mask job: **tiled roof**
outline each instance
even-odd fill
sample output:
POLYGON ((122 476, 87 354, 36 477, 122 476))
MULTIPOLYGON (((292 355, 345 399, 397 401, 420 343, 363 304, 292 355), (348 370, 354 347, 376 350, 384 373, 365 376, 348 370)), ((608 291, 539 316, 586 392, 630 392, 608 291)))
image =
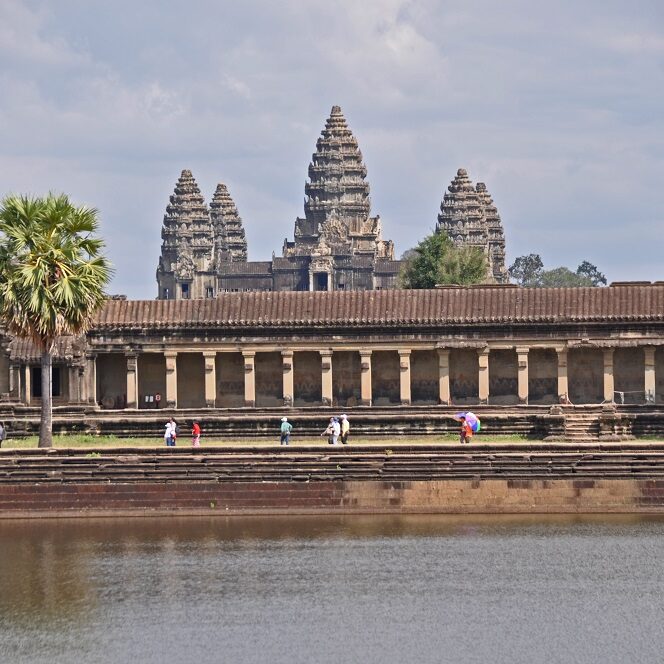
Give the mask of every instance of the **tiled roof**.
POLYGON ((600 288, 563 288, 557 289, 506 287, 454 287, 429 290, 338 291, 330 292, 264 292, 222 293, 216 299, 196 300, 108 301, 97 317, 94 330, 111 328, 136 329, 140 328, 163 329, 178 327, 210 328, 263 326, 268 327, 324 326, 329 327, 360 327, 371 326, 388 327, 415 326, 434 327, 459 324, 553 324, 618 321, 664 321, 664 284, 628 285, 600 288))
MULTIPOLYGON (((9 344, 9 353, 11 361, 37 362, 41 360, 41 352, 31 339, 15 337, 9 344)), ((53 352, 53 359, 57 361, 71 360, 77 354, 81 353, 82 340, 67 335, 67 337, 60 337, 56 340, 53 352)))

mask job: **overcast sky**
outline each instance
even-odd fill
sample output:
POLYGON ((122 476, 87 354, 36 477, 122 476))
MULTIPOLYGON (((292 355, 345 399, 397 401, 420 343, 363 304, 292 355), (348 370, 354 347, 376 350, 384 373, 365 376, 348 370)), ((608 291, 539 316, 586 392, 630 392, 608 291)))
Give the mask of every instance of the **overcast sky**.
POLYGON ((399 255, 433 229, 443 193, 459 167, 466 167, 473 181, 485 181, 497 205, 505 228, 509 263, 522 254, 539 252, 548 268, 591 260, 612 280, 664 279, 661 258, 664 236, 664 1, 580 0, 548 2, 397 0, 190 0, 184 1, 0 0, 0 193, 61 191, 100 210, 103 230, 116 274, 110 291, 136 298, 154 298, 161 225, 167 201, 182 168, 191 168, 208 202, 218 181, 226 182, 246 225, 250 260, 269 260, 293 234, 294 219, 303 212, 304 184, 312 151, 332 105, 340 104, 363 152, 372 193, 372 212, 382 216, 384 237, 395 241, 399 255))

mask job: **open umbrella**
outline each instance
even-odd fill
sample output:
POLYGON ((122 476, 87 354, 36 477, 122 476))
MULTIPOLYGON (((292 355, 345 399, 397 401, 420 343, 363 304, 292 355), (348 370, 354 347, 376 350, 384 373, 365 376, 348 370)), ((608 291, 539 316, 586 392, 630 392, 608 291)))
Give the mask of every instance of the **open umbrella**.
POLYGON ((460 421, 463 417, 470 426, 473 432, 479 432, 481 425, 480 420, 475 414, 470 411, 465 411, 463 412, 459 412, 454 415, 454 419, 460 421))

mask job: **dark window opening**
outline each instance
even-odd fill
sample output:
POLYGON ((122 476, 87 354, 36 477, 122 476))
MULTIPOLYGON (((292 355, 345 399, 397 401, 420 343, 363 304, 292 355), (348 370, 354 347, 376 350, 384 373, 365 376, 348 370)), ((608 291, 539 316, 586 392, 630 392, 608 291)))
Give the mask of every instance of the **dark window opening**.
POLYGON ((213 287, 209 286, 207 287, 206 288, 206 297, 209 298, 213 298, 214 296, 214 291, 213 287))
POLYGON ((170 289, 168 288, 164 288, 163 291, 163 299, 167 300, 170 299, 170 289))
MULTIPOLYGON (((41 386, 42 372, 41 367, 33 367, 31 371, 31 396, 37 398, 41 398, 42 394, 42 384, 41 386)), ((52 366, 52 397, 61 397, 61 378, 60 367, 56 366, 52 366)))
POLYGON ((314 291, 328 291, 328 273, 324 272, 325 273, 314 273, 314 291))
POLYGON ((190 295, 189 284, 185 283, 181 284, 181 289, 182 299, 189 299, 190 295))

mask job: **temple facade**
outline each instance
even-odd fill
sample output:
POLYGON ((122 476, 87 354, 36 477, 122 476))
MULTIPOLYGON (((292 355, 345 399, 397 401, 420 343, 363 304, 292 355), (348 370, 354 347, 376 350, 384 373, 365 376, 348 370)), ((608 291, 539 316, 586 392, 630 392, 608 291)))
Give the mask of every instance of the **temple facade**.
MULTIPOLYGON (((54 395, 56 404, 114 411, 158 408, 195 409, 322 407, 458 406, 487 404, 493 406, 620 403, 654 405, 664 403, 664 284, 615 285, 607 288, 527 289, 513 286, 453 287, 419 291, 341 292, 224 293, 213 299, 174 302, 109 300, 86 337, 62 339, 55 350, 54 395)), ((4 402, 33 406, 40 401, 39 355, 27 340, 4 338, 5 353, 0 364, 0 386, 4 402)))
POLYGON ((480 248, 487 256, 489 269, 488 280, 499 284, 508 282, 508 276, 505 264, 505 239, 500 217, 492 199, 488 192, 485 183, 479 182, 474 186, 465 169, 460 168, 449 186, 441 203, 436 230, 447 234, 456 245, 480 248))
POLYGON ((157 271, 158 299, 211 298, 222 292, 368 290, 396 287, 400 263, 394 260, 394 243, 383 239, 380 216, 372 216, 367 172, 357 140, 348 126, 340 107, 334 106, 318 141, 309 168, 309 178, 305 185, 304 217, 296 219, 294 241, 284 241, 282 256, 269 261, 248 261, 245 232, 237 208, 224 184, 219 184, 208 209, 190 170, 183 171, 177 183, 164 217, 162 232, 162 250, 157 271))

